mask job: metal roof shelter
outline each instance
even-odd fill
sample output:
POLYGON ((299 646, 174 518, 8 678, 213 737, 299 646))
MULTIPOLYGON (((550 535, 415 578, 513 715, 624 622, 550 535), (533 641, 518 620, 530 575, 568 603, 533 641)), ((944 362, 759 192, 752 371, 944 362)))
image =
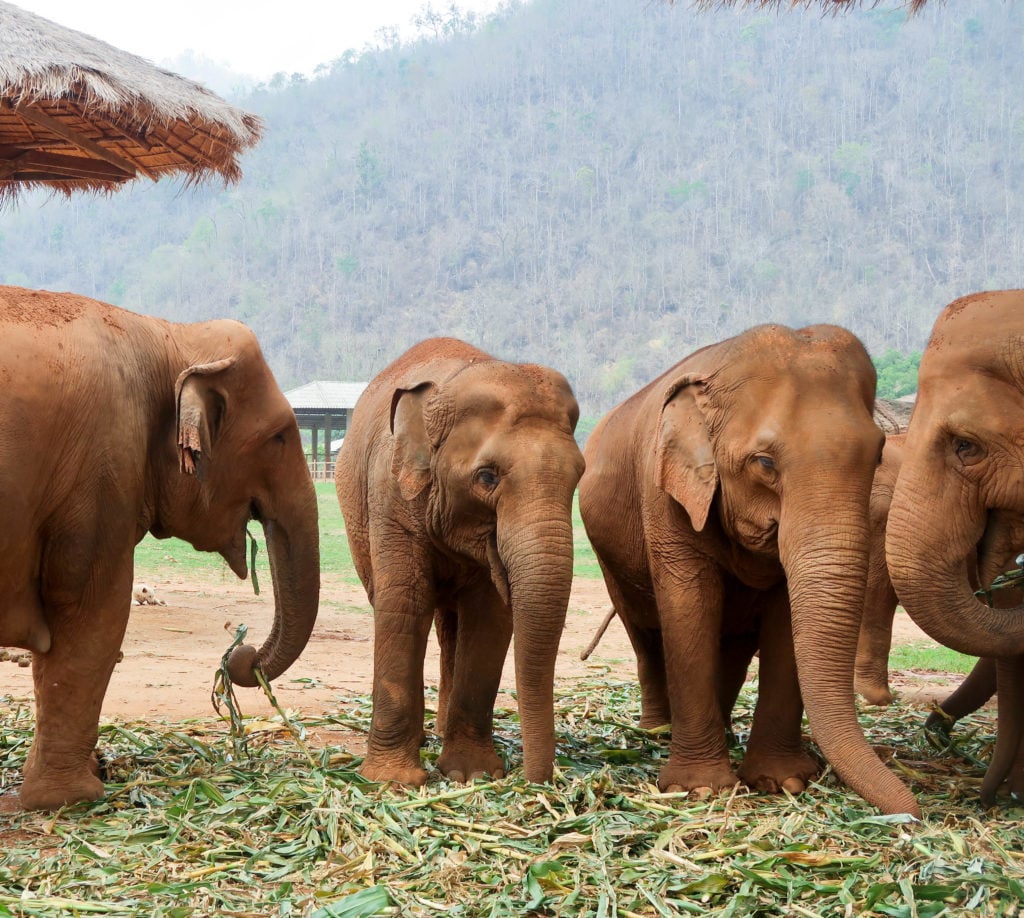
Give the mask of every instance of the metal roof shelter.
POLYGON ((141 58, 0 0, 0 206, 14 199, 24 189, 43 185, 69 195, 75 190, 108 191, 142 175, 153 179, 178 171, 194 182, 216 175, 228 182, 240 179, 239 153, 259 141, 262 125, 260 119, 233 106, 199 84, 158 67, 141 58))
POLYGON ((294 411, 301 430, 309 430, 311 435, 310 470, 315 480, 329 479, 333 476, 334 466, 332 455, 337 435, 344 435, 351 423, 352 413, 358 399, 367 386, 367 382, 314 381, 284 393, 294 411), (323 430, 322 451, 319 435, 323 430))

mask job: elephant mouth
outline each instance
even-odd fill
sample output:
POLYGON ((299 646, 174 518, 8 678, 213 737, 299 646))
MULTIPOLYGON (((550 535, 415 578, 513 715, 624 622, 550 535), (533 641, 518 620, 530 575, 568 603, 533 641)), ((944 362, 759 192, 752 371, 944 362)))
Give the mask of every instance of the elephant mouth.
POLYGON ((492 582, 502 600, 507 606, 511 607, 512 602, 510 582, 507 569, 498 549, 496 533, 490 533, 486 543, 486 553, 492 582))
POLYGON ((738 540, 743 547, 750 551, 761 553, 770 553, 777 554, 778 546, 778 535, 779 525, 777 520, 770 520, 767 526, 751 522, 741 523, 738 527, 738 540))

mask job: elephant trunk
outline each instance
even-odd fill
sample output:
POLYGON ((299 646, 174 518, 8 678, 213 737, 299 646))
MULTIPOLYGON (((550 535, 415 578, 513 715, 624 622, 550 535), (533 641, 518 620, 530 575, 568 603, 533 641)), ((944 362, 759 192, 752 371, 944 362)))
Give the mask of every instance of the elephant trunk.
POLYGON ((995 804, 997 794, 1014 767, 1024 732, 1024 674, 1018 660, 996 660, 999 697, 995 751, 982 783, 980 798, 986 808, 995 804))
POLYGON ((573 574, 573 542, 570 516, 566 513, 542 522, 520 526, 513 520, 498 520, 497 547, 506 571, 513 621, 515 671, 523 748, 525 777, 532 782, 546 782, 552 778, 555 746, 553 684, 557 652, 565 621, 573 574))
POLYGON ((866 503, 853 494, 843 502, 833 494, 824 506, 802 507, 796 519, 780 525, 779 542, 781 559, 787 575, 791 607, 794 644, 800 688, 815 741, 836 772, 854 791, 886 813, 907 813, 920 818, 921 810, 911 791, 885 766, 869 745, 858 722, 854 696, 854 664, 864 599, 868 562, 868 524, 866 503), (836 520, 847 522, 837 527, 836 520))
POLYGON ((1024 605, 1002 608, 991 608, 977 598, 971 586, 970 565, 985 531, 989 516, 985 508, 961 493, 954 512, 947 512, 952 503, 939 495, 925 502, 914 496, 925 492, 914 468, 904 466, 893 497, 886 537, 886 554, 893 585, 904 607, 913 620, 936 641, 966 655, 1004 657, 1024 654, 1024 605))
POLYGON ((275 616, 271 632, 259 650, 249 645, 241 645, 232 651, 228 660, 228 671, 233 683, 249 687, 258 685, 254 670, 258 667, 267 681, 273 680, 283 673, 298 657, 307 644, 317 616, 320 590, 318 517, 315 491, 307 472, 302 484, 289 498, 286 510, 262 521, 267 547, 275 600, 275 616))

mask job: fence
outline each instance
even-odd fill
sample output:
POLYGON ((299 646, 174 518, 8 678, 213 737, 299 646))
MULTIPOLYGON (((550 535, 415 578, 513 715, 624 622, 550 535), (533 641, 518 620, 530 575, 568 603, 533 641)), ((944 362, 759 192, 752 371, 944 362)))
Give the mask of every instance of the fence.
POLYGON ((334 479, 335 469, 335 460, 326 461, 320 460, 318 461, 308 461, 310 472, 314 481, 329 481, 334 479))

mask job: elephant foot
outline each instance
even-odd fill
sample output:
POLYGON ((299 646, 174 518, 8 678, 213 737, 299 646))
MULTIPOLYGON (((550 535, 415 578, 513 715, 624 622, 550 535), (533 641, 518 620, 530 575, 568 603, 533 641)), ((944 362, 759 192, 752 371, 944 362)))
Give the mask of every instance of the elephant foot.
POLYGON ((864 700, 868 705, 879 706, 888 706, 893 703, 894 697, 888 685, 884 682, 879 682, 873 679, 864 679, 857 677, 855 681, 855 690, 864 700))
POLYGON ((806 790, 808 783, 818 774, 819 768, 815 760, 805 753, 788 755, 762 756, 748 753, 739 771, 741 780, 749 787, 763 793, 779 793, 786 791, 792 794, 800 793, 806 790))
POLYGON ((50 749, 45 757, 40 751, 44 746, 38 734, 26 758, 23 784, 19 791, 20 806, 26 810, 54 810, 66 805, 97 800, 104 796, 105 788, 100 776, 100 765, 95 750, 85 752, 50 749), (49 766, 46 761, 58 763, 49 766))
POLYGON ((702 798, 720 790, 733 788, 738 780, 727 762, 707 764, 679 765, 669 762, 659 771, 658 784, 660 790, 669 793, 689 791, 702 798))
POLYGON ((438 769, 451 780, 461 783, 487 777, 498 779, 504 777, 505 771, 504 763, 491 746, 477 746, 450 744, 446 743, 437 761, 438 769))
POLYGON ((86 767, 72 774, 65 771, 57 773, 37 773, 26 768, 24 781, 19 792, 20 805, 26 810, 54 810, 67 805, 101 799, 105 792, 104 785, 94 773, 92 767, 86 767))
POLYGON ((398 765, 374 760, 368 755, 359 769, 359 773, 369 781, 380 783, 392 782, 417 787, 422 786, 427 782, 428 773, 422 766, 414 765, 398 765))

